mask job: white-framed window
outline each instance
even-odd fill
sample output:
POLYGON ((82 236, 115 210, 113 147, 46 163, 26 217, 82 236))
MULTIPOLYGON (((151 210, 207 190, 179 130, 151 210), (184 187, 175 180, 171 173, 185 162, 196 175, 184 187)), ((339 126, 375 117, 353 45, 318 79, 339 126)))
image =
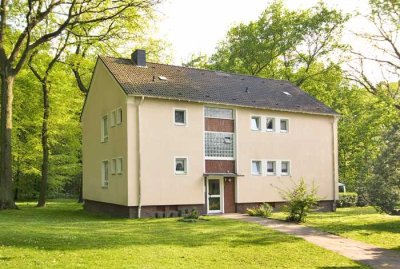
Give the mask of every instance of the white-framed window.
POLYGON ((175 125, 179 125, 183 126, 187 125, 187 110, 185 109, 176 109, 178 108, 174 109, 174 123, 175 125))
POLYGON ((261 161, 257 160, 253 160, 251 164, 251 174, 254 175, 261 175, 262 173, 261 161))
POLYGON ((118 108, 116 111, 115 120, 116 125, 120 125, 122 122, 122 108, 118 108))
POLYGON ((267 117, 266 120, 266 131, 269 132, 274 132, 275 130, 275 118, 267 117))
POLYGON ((122 159, 123 161, 122 157, 120 157, 116 159, 116 174, 122 174, 123 168, 122 159))
POLYGON ((180 175, 186 175, 188 172, 188 158, 186 157, 175 157, 174 168, 175 174, 180 175))
POLYGON ((267 161, 267 175, 276 175, 276 161, 267 161))
POLYGON ((107 142, 108 140, 108 116, 106 115, 104 115, 101 120, 101 141, 103 142, 107 142))
POLYGON ((222 108, 212 107, 205 107, 204 114, 205 117, 208 118, 228 119, 233 119, 233 110, 231 109, 222 108))
POLYGON ((115 158, 111 160, 111 165, 110 169, 111 167, 110 171, 111 169, 111 174, 114 175, 115 175, 116 171, 116 160, 115 158))
POLYGON ((288 161, 282 161, 281 164, 281 174, 282 176, 286 176, 290 175, 290 162, 288 161))
POLYGON ((103 160, 101 164, 101 186, 104 188, 108 188, 109 178, 109 173, 108 169, 109 165, 108 160, 103 160))
POLYGON ((251 130, 261 130, 261 117, 257 116, 252 116, 251 119, 251 130))
POLYGON ((112 110, 114 111, 111 111, 110 118, 110 127, 115 127, 116 121, 116 110, 112 110))
POLYGON ((289 131, 289 120, 287 119, 280 119, 280 132, 285 133, 289 131))

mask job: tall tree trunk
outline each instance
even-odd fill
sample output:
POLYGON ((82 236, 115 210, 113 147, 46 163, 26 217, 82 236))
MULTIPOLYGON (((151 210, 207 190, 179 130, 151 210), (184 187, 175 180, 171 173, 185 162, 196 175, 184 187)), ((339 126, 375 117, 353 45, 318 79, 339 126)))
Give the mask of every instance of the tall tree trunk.
POLYGON ((12 176, 12 156, 11 152, 12 138, 12 114, 13 92, 13 86, 15 77, 8 68, 3 66, 1 76, 1 119, 0 130, 1 134, 0 169, 0 209, 12 209, 16 208, 14 198, 12 176))
POLYGON ((43 156, 41 173, 41 177, 40 192, 37 207, 44 207, 46 203, 47 193, 48 178, 49 162, 49 157, 48 134, 48 129, 49 107, 49 91, 47 83, 47 78, 42 82, 43 100, 43 110, 42 129, 41 133, 42 151, 43 156))

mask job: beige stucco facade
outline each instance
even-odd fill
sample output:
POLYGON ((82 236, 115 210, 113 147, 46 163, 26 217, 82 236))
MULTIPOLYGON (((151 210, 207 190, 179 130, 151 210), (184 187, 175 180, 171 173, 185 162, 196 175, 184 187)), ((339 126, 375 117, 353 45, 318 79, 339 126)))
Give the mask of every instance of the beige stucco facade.
MULTIPOLYGON (((83 140, 83 191, 84 199, 129 206, 176 205, 205 204, 204 126, 204 108, 207 104, 192 102, 126 95, 102 63, 98 61, 82 116, 83 140), (121 175, 110 175, 108 188, 101 187, 101 161, 110 160, 116 157, 123 157, 123 170, 121 175), (109 138, 107 142, 101 143, 101 117, 119 107, 123 110, 122 124, 109 129, 109 138), (188 170, 186 175, 176 175, 174 169, 175 157, 186 157, 188 161, 188 170), (174 108, 184 109, 187 114, 187 124, 182 126, 174 124, 174 108)), ((322 200, 335 200, 337 196, 337 121, 336 116, 277 111, 240 107, 229 107, 234 110, 235 120, 236 173, 240 175, 236 179, 235 203, 274 202, 282 201, 279 191, 292 187, 294 182, 302 177, 310 184, 313 180, 319 189, 318 193, 322 200), (251 160, 265 161, 270 160, 290 161, 290 176, 251 175, 251 160), (287 133, 259 131, 253 131, 250 124, 252 115, 261 117, 261 124, 265 125, 265 117, 289 120, 289 129, 287 133)))

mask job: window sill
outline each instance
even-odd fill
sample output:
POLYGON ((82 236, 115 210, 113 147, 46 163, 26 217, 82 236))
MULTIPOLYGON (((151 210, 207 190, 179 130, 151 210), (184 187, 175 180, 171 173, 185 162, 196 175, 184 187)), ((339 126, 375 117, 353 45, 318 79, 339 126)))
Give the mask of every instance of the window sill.
POLYGON ((276 173, 267 173, 267 176, 276 176, 276 173))
POLYGON ((250 174, 253 176, 262 176, 262 174, 250 174))
POLYGON ((187 175, 187 173, 179 173, 175 172, 175 175, 187 175))

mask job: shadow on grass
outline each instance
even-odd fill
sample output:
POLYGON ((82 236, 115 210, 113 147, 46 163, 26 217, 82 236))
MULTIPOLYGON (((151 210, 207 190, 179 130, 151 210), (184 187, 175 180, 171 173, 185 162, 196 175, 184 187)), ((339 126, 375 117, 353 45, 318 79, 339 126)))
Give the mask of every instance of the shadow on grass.
POLYGON ((167 219, 143 219, 139 220, 114 218, 108 216, 91 214, 84 211, 80 205, 64 202, 64 204, 50 203, 47 208, 38 208, 28 205, 21 205, 19 210, 0 211, 0 245, 24 248, 31 248, 47 250, 70 250, 108 248, 112 248, 135 245, 172 245, 188 247, 195 247, 215 244, 219 241, 224 241, 231 247, 247 245, 264 245, 298 241, 299 239, 261 228, 257 225, 212 217, 208 221, 192 223, 178 222, 177 218, 167 219))

